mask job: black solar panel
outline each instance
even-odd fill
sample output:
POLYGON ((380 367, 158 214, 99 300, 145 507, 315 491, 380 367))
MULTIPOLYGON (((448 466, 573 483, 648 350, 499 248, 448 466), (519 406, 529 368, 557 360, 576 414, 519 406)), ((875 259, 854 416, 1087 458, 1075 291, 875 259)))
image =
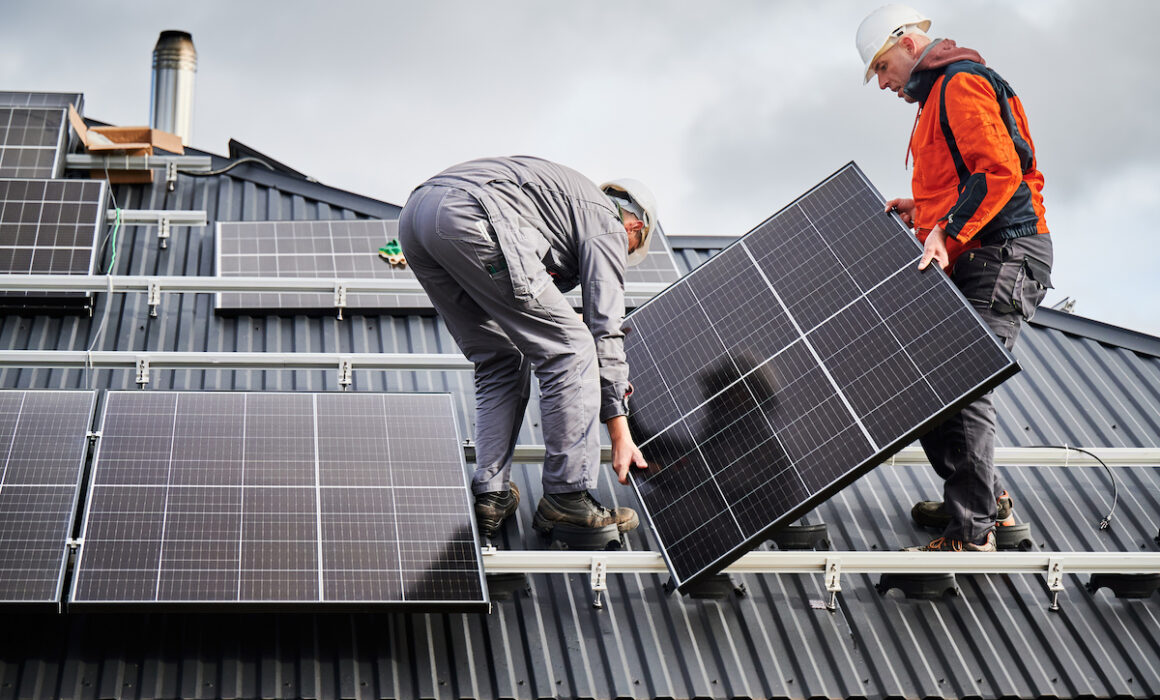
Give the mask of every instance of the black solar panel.
MULTIPOLYGON (((416 280, 409 268, 392 266, 378 256, 378 250, 397 237, 398 223, 394 220, 341 220, 337 221, 222 222, 217 225, 217 274, 221 277, 259 277, 416 280)), ((218 293, 217 310, 226 314, 265 312, 309 313, 332 313, 335 308, 334 293, 218 293)), ((670 283, 680 276, 666 238, 658 230, 645 261, 626 270, 626 282, 670 283)), ((361 311, 431 312, 432 306, 425 294, 349 294, 345 308, 361 311)), ((652 295, 630 294, 625 295, 627 307, 632 308, 646 301, 652 295)), ((579 293, 569 296, 575 306, 581 305, 579 293)))
POLYGON ((61 108, 25 107, 0 107, 0 178, 57 178, 63 174, 65 148, 68 137, 66 110, 61 108))
POLYGON ((101 438, 92 472, 83 535, 70 603, 77 606, 247 604, 255 606, 404 606, 478 608, 487 603, 462 453, 449 394, 110 392, 106 401, 101 438))
POLYGON ((28 391, 0 390, 0 605, 59 605, 67 550, 67 539, 71 537, 95 394, 85 391, 28 391))
POLYGON ((922 252, 911 233, 892 215, 883 214, 883 199, 852 162, 628 317, 626 351, 633 376, 631 428, 651 467, 633 482, 678 587, 720 570, 761 541, 772 528, 789 524, 960 407, 1017 371, 1016 364, 942 272, 916 270, 922 252))

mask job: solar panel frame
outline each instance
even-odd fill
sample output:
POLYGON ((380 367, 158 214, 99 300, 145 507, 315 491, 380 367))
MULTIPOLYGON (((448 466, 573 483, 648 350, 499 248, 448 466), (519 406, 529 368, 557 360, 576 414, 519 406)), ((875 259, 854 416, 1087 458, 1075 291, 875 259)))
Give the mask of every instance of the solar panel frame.
POLYGON ((58 107, 28 107, 0 105, 0 178, 41 179, 59 178, 63 176, 69 133, 66 109, 58 107))
POLYGON ((0 91, 0 106, 27 107, 59 107, 66 108, 71 103, 79 112, 83 113, 83 93, 0 91))
POLYGON ((96 396, 94 391, 0 390, 0 517, 0 609, 60 610, 68 556, 68 544, 74 530, 96 396), (41 414, 33 413, 29 402, 44 401, 41 414), (47 419, 30 426, 26 424, 30 417, 47 419), (15 415, 9 409, 14 403, 19 405, 15 415), (17 446, 22 439, 24 450, 17 446))
MULTIPOLYGON (((100 236, 104 230, 108 185, 104 180, 0 179, 0 274, 69 274, 92 275, 96 269, 100 236)), ((88 308, 91 296, 88 292, 14 292, 0 292, 0 307, 42 310, 83 310, 88 308)))
POLYGON ((229 610, 486 610, 489 601, 458 426, 449 394, 356 392, 151 392, 111 391, 107 394, 82 525, 82 538, 68 603, 70 609, 229 610), (222 411, 227 402, 242 411, 222 411))
POLYGON ((630 419, 635 439, 653 465, 645 474, 633 473, 633 484, 677 588, 682 590, 715 573, 767 538, 771 532, 796 520, 977 397, 1018 371, 1018 365, 942 270, 916 271, 922 248, 896 215, 876 217, 884 199, 852 161, 626 318, 626 348, 635 386, 630 419), (981 358, 992 364, 970 388, 962 389, 932 374, 924 357, 954 341, 939 335, 962 319, 981 358), (830 236, 840 235, 838 208, 823 200, 849 180, 861 188, 866 217, 856 232, 846 231, 839 247, 803 245, 793 237, 825 229, 830 236), (909 428, 892 434, 869 417, 880 410, 885 414, 928 411, 909 428), (942 404, 937 410, 909 395, 915 383, 900 385, 907 377, 917 377, 942 404), (899 348, 862 374, 849 374, 858 362, 892 344, 899 348), (903 307, 920 286, 938 308, 903 307), (795 257, 780 257, 770 242, 785 246, 787 239, 803 252, 795 257), (893 385, 899 392, 874 407, 868 402, 893 385), (870 309, 879 321, 867 323, 857 315, 870 309), (903 328, 906 310, 919 322, 903 328), (858 258, 858 268, 844 263, 841 256, 858 258), (853 464, 835 475, 832 463, 853 464), (762 321, 758 324, 735 320, 735 314, 762 321), (872 279, 885 270, 891 272, 879 283, 872 279), (775 240, 778 228, 790 238, 775 240), (869 234, 876 227, 881 240, 869 234))

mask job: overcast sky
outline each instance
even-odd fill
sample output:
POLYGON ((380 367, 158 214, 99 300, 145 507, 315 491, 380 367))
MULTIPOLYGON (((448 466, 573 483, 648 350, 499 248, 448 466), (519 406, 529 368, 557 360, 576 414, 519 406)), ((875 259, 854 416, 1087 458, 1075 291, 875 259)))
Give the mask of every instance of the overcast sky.
MULTIPOLYGON (((402 205, 413 186, 450 164, 481 156, 525 153, 562 161, 598 181, 623 175, 642 179, 654 190, 669 235, 741 235, 848 161, 856 161, 886 197, 907 195, 910 176, 903 163, 916 108, 862 83, 854 35, 861 18, 880 3, 845 0, 776 1, 544 0, 253 2, 213 0, 76 3, 6 0, 0 12, 0 89, 84 92, 86 116, 125 126, 148 123, 151 53, 160 30, 190 31, 199 54, 192 146, 223 155, 232 137, 328 184, 402 205)), ((1155 38, 1160 6, 1155 0, 1020 0, 994 1, 916 0, 913 5, 933 19, 932 33, 975 49, 1012 84, 1024 102, 1046 183, 1045 201, 1056 250, 1055 284, 1046 304, 1071 297, 1081 315, 1160 336, 1160 137, 1155 38)))

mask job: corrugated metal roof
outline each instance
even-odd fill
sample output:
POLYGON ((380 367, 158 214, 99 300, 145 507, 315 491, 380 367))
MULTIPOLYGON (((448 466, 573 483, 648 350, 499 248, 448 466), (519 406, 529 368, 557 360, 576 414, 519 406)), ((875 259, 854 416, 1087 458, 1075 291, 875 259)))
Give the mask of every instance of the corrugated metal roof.
MULTIPOLYGON (((0 647, 0 698, 205 697, 439 698, 628 697, 831 697, 1150 696, 1160 693, 1160 597, 1127 601, 1084 591, 1080 576, 1068 575, 1060 613, 1047 612, 1048 593, 1042 577, 1021 575, 958 576, 959 597, 920 601, 876 592, 872 575, 847 576, 834 614, 815 605, 827 597, 821 577, 800 575, 735 575, 747 594, 703 601, 664 594, 660 575, 611 575, 605 609, 593 609, 585 575, 535 575, 509 599, 496 601, 491 614, 206 614, 4 615, 0 647)), ((51 351, 64 349, 361 352, 456 352, 454 343, 437 318, 416 316, 216 317, 208 294, 165 295, 157 319, 150 319, 145 294, 98 295, 95 317, 0 316, 0 344, 7 348, 51 351)), ((1160 357, 1116 345, 1081 321, 1065 330, 1047 324, 1027 327, 1016 353, 1025 371, 998 390, 1002 445, 1057 444, 1160 447, 1160 357)), ((212 275, 213 220, 321 219, 387 216, 397 208, 279 173, 243 166, 224 176, 180 179, 173 194, 162 185, 114 188, 120 207, 207 209, 211 227, 175 230, 165 251, 149 227, 128 227, 122 235, 116 273, 138 275, 212 275)), ((1111 530, 1096 529, 1110 490, 1102 469, 1028 466, 1003 470, 1021 518, 1034 522, 1034 537, 1043 550, 1156 551, 1155 535, 1160 525, 1160 466, 1116 469, 1122 498, 1111 530)), ((913 499, 937 496, 942 488, 930 468, 883 466, 857 482, 806 518, 828 524, 834 550, 888 550, 928 538, 905 517, 913 499)), ((154 370, 153 389, 338 390, 337 372, 297 371, 154 370)), ((464 434, 470 434, 471 376, 465 372, 356 372, 352 390, 451 391, 457 398, 464 434)), ((503 546, 530 549, 546 546, 529 527, 539 491, 539 466, 518 464, 514 475, 526 495, 503 546)), ((90 384, 81 370, 0 369, 0 388, 79 388, 90 384)), ((133 388, 133 372, 104 370, 93 375, 98 389, 133 388)), ((598 494, 603 501, 634 505, 632 491, 614 485, 605 473, 598 494)), ((677 258, 689 269, 712 254, 707 248, 683 248, 677 258)), ((534 405, 524 428, 523 441, 539 443, 534 405)), ((628 540, 632 550, 655 547, 643 527, 628 540)))

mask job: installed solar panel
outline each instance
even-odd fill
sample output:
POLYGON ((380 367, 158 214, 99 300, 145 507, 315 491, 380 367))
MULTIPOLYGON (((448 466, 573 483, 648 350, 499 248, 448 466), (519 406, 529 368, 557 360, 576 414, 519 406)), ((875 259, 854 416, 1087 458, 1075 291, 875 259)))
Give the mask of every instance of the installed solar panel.
POLYGON ((70 606, 247 604, 255 606, 406 606, 475 608, 487 603, 462 453, 449 394, 109 392, 89 493, 70 606))
POLYGON ((78 111, 83 111, 83 93, 28 92, 0 91, 0 106, 37 107, 66 107, 70 104, 74 105, 78 111))
MULTIPOLYGON (((415 280, 411 270, 390 265, 379 257, 378 250, 397 237, 397 220, 339 220, 335 221, 224 222, 217 224, 216 238, 217 274, 222 277, 250 277, 415 280)), ((250 313, 258 311, 279 311, 295 313, 331 312, 336 308, 333 294, 263 293, 218 293, 217 310, 228 313, 250 313)), ((397 310, 403 311, 430 310, 431 306, 424 294, 350 294, 345 308, 366 311, 397 310)))
POLYGON ((0 605, 59 605, 63 575, 67 554, 67 540, 71 537, 95 394, 87 391, 8 391, 0 391, 0 605))
POLYGON ((1016 364, 942 272, 916 270, 922 249, 896 216, 883 214, 883 199, 852 162, 629 316, 626 351, 633 374, 630 426, 651 467, 633 481, 678 587, 720 570, 758 543, 775 527, 789 524, 960 407, 1017 371, 1016 364))
POLYGON ((68 129, 65 108, 7 107, 0 106, 0 178, 55 178, 63 175, 65 146, 68 138, 68 129))
MULTIPOLYGON (((72 180, 0 179, 0 274, 94 274, 96 241, 104 226, 107 185, 104 181, 72 180)), ((33 307, 69 305, 84 306, 89 298, 86 293, 9 292, 0 294, 0 305, 33 307)))
MULTIPOLYGON (((416 280, 409 268, 390 265, 378 256, 378 249, 397 237, 398 225, 396 220, 341 220, 337 221, 223 222, 216 224, 216 270, 219 277, 261 277, 416 280)), ((287 312, 291 313, 332 312, 335 308, 334 294, 272 293, 218 293, 217 308, 221 313, 287 312)), ((642 282, 663 283, 675 281, 680 276, 667 241, 658 230, 645 261, 626 271, 626 283, 642 282)), ((425 294, 349 294, 345 308, 366 311, 430 312, 433 308, 425 294)), ((626 305, 631 308, 647 300, 650 295, 626 295, 626 305)), ((580 295, 569 296, 575 306, 580 306, 580 295)))

